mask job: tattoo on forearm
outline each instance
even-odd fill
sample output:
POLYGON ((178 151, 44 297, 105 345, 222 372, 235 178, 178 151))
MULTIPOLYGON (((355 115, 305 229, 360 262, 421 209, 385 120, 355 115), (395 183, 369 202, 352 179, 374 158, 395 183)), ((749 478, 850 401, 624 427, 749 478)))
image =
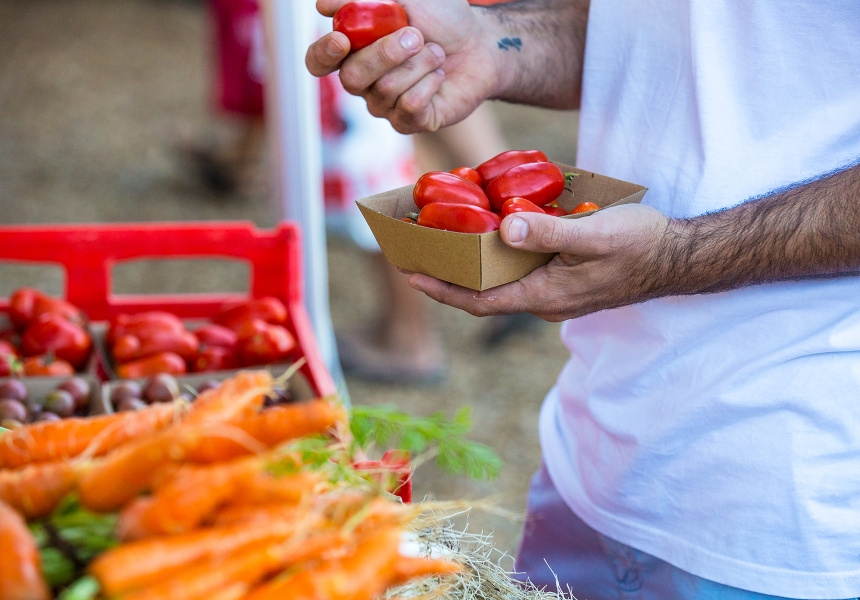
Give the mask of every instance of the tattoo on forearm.
POLYGON ((506 37, 498 41, 498 45, 499 49, 506 51, 513 49, 517 51, 520 51, 522 47, 522 40, 518 37, 506 37))

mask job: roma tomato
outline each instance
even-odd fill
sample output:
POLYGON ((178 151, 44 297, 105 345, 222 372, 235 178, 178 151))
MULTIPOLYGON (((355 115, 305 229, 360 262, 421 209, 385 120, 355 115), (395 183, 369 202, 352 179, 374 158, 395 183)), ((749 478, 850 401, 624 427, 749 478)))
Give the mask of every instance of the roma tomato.
POLYGON ((30 356, 23 359, 23 371, 25 376, 70 376, 75 374, 75 368, 68 362, 62 359, 57 358, 50 354, 36 356, 30 356))
POLYGON ((205 372, 238 368, 239 365, 235 349, 218 346, 202 346, 192 364, 192 371, 197 372, 205 372))
POLYGON ((536 150, 509 150, 501 153, 479 165, 476 170, 482 179, 485 186, 493 179, 512 167, 533 162, 548 162, 548 158, 542 151, 536 150))
POLYGON ((546 214, 559 217, 568 215, 569 213, 564 209, 558 206, 544 206, 543 210, 546 214))
POLYGON ((176 332, 153 331, 136 335, 127 334, 117 339, 112 348, 112 353, 116 362, 121 363, 127 362, 162 352, 172 352, 180 355, 189 363, 196 358, 199 344, 196 335, 186 330, 176 332))
POLYGON ((186 362, 182 357, 177 354, 170 352, 163 352, 118 365, 116 371, 120 378, 127 379, 133 379, 152 376, 161 373, 176 375, 184 374, 187 370, 186 362))
POLYGON ((502 218, 497 214, 479 207, 463 204, 451 204, 435 202, 423 207, 418 215, 417 221, 418 225, 439 229, 463 233, 475 233, 479 234, 498 230, 502 218))
POLYGON ((20 374, 21 370, 21 365, 16 348, 12 343, 5 340, 0 340, 0 377, 5 377, 20 374))
POLYGON ((475 206, 490 211, 490 203, 485 193, 481 187, 473 182, 448 172, 436 171, 430 171, 419 177, 413 189, 413 199, 417 207, 421 209, 431 203, 451 203, 475 206))
POLYGON ((36 297, 41 295, 40 291, 30 288, 19 288, 14 291, 9 298, 8 315, 13 325, 18 331, 22 331, 32 319, 33 315, 33 309, 36 297))
POLYGON ((37 319, 40 315, 48 313, 56 314, 78 325, 83 325, 86 321, 85 316, 82 310, 65 300, 44 295, 40 295, 35 298, 33 305, 33 312, 32 316, 33 320, 37 319))
POLYGON ((21 344, 21 351, 24 356, 37 356, 52 353, 58 358, 69 362, 75 369, 79 370, 83 368, 92 350, 92 341, 87 331, 80 326, 55 313, 44 313, 29 324, 22 335, 21 344))
POLYGON ((343 5, 333 16, 333 30, 345 34, 350 42, 350 51, 356 51, 366 47, 377 40, 402 28, 408 26, 408 17, 402 6, 391 0, 356 0, 343 5))
POLYGON ((491 181, 486 188, 487 195, 493 208, 500 211, 506 200, 515 197, 526 198, 538 206, 542 206, 556 200, 564 190, 565 180, 565 175, 558 166, 549 162, 536 162, 518 165, 509 169, 491 181))
POLYGON ((515 212, 532 212, 544 214, 546 212, 542 208, 536 205, 532 202, 524 198, 518 197, 510 198, 503 204, 501 214, 503 218, 515 212))
POLYGON ((284 324, 287 320, 288 315, 286 306, 278 299, 274 297, 262 297, 229 304, 221 308, 212 320, 216 323, 236 331, 246 322, 252 319, 260 319, 266 322, 276 324, 284 324))
POLYGON ((593 202, 587 201, 579 204, 571 210, 569 214, 575 214, 594 211, 599 210, 600 206, 593 202))
POLYGON ((156 332, 175 332, 184 331, 185 327, 181 319, 172 313, 164 311, 145 311, 140 313, 130 314, 119 314, 112 322, 106 334, 106 341, 110 346, 120 337, 124 335, 138 335, 156 332))
POLYGON ((457 175, 478 185, 483 188, 483 180, 480 174, 474 168, 463 166, 451 170, 450 173, 457 175))
POLYGON ((237 344, 237 352, 239 364, 244 367, 285 362, 296 348, 296 341, 292 334, 284 327, 280 325, 266 323, 258 322, 250 324, 241 331, 237 344))
POLYGON ((209 323, 194 330, 194 332, 200 345, 207 347, 220 347, 234 349, 238 339, 235 331, 224 326, 213 323, 209 323))

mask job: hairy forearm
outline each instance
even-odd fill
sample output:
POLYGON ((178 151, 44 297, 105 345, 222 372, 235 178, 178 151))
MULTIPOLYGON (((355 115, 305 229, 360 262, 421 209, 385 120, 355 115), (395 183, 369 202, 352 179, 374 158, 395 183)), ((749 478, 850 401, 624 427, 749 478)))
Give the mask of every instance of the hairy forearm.
POLYGON ((580 107, 581 84, 589 0, 514 0, 487 7, 475 7, 474 10, 485 12, 493 24, 492 42, 495 46, 500 82, 492 98, 511 102, 526 103, 550 108, 571 109, 580 107))
POLYGON ((804 278, 860 274, 860 164, 814 181, 797 185, 722 211, 689 219, 671 221, 662 249, 664 273, 658 279, 665 288, 655 295, 718 292, 758 283, 804 278))

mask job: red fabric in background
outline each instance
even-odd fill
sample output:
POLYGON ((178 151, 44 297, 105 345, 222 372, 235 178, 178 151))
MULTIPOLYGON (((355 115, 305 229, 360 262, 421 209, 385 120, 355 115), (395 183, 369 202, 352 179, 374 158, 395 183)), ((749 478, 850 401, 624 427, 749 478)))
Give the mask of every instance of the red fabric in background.
POLYGON ((226 112, 250 116, 261 116, 264 112, 264 94, 262 78, 255 67, 255 52, 263 51, 260 46, 262 30, 260 20, 259 8, 257 0, 210 0, 209 5, 214 24, 216 66, 215 83, 215 98, 218 108, 226 112))

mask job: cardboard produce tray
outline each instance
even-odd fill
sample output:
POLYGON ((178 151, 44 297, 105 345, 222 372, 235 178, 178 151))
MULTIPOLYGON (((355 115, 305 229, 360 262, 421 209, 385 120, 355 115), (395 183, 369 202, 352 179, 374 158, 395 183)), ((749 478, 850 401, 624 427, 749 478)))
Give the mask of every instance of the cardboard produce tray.
MULTIPOLYGON (((438 279, 480 291, 517 280, 550 261, 554 254, 528 252, 507 246, 498 233, 470 234, 438 230, 401 221, 406 214, 419 211, 412 198, 413 185, 400 188, 359 200, 357 203, 387 260, 399 268, 432 276, 438 279)), ((624 204, 640 202, 646 191, 645 187, 555 162, 563 172, 577 173, 556 202, 568 211, 581 202, 592 201, 602 208, 624 204)), ((587 213, 560 217, 568 219, 589 217, 587 213)))
MULTIPOLYGON (((249 298, 272 296, 284 302, 288 311, 288 328, 297 340, 300 355, 306 360, 301 372, 315 394, 322 396, 335 393, 335 385, 320 355, 308 314, 303 303, 300 230, 297 224, 284 221, 272 230, 261 230, 249 222, 176 222, 52 225, 25 225, 0 227, 0 261, 58 265, 65 271, 65 292, 63 297, 83 310, 96 328, 100 322, 106 323, 119 314, 156 310, 170 311, 183 319, 208 319, 225 303, 249 298), (120 263, 144 259, 205 259, 241 260, 249 265, 249 290, 247 294, 225 293, 183 294, 114 294, 112 290, 112 269, 120 263)), ((107 380, 105 365, 101 364, 97 374, 107 380)), ((8 299, 0 299, 0 312, 8 308, 8 299)))

